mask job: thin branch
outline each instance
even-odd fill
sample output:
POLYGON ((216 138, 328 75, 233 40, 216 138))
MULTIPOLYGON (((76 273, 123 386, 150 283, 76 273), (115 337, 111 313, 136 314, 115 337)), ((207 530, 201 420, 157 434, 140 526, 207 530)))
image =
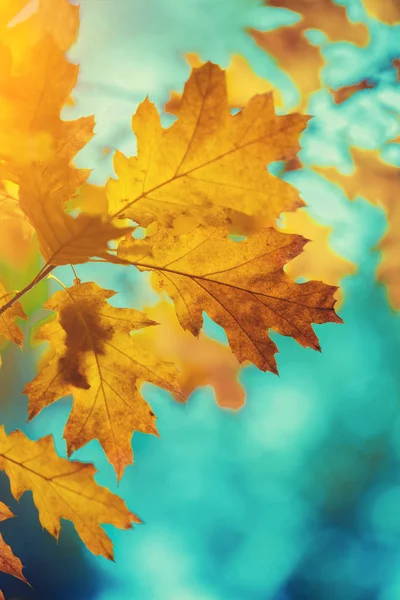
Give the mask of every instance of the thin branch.
POLYGON ((0 308, 0 315, 4 313, 7 309, 14 305, 17 301, 29 291, 38 283, 46 277, 46 276, 56 267, 52 265, 48 265, 42 269, 28 285, 20 291, 12 298, 5 304, 0 308))

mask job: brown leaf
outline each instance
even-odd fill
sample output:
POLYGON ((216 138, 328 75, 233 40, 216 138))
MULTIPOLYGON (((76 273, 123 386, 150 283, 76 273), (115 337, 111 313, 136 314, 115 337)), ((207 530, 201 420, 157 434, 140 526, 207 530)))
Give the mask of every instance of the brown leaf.
POLYGON ((372 82, 367 79, 363 79, 363 80, 357 83, 339 88, 336 90, 331 90, 332 95, 335 103, 337 105, 341 104, 350 98, 356 93, 363 90, 368 89, 373 89, 376 84, 372 82))
POLYGON ((179 395, 179 387, 176 381, 178 373, 173 365, 165 363, 137 344, 129 332, 156 324, 145 315, 133 309, 114 308, 106 302, 116 293, 101 288, 94 283, 81 283, 53 295, 45 306, 57 312, 55 320, 42 326, 36 339, 50 341, 54 349, 54 355, 50 362, 24 390, 29 397, 29 418, 33 418, 46 406, 69 394, 73 394, 74 402, 72 411, 65 430, 65 436, 69 454, 81 447, 93 439, 98 439, 120 478, 126 466, 132 462, 131 436, 134 431, 157 434, 155 416, 150 407, 140 394, 140 382, 147 381, 179 395))
POLYGON ((203 222, 217 224, 226 223, 233 211, 263 218, 272 223, 283 210, 292 210, 302 204, 296 190, 288 184, 270 175, 265 166, 271 162, 292 158, 299 149, 298 139, 309 118, 295 113, 279 117, 275 115, 271 93, 253 97, 244 109, 233 117, 228 110, 225 75, 218 66, 208 63, 193 72, 185 87, 177 121, 168 129, 162 129, 156 108, 147 100, 140 105, 133 119, 133 128, 138 142, 138 157, 127 158, 119 152, 115 154, 114 167, 119 180, 111 179, 106 186, 111 215, 127 217, 145 227, 155 220, 169 226, 182 214, 191 214, 203 222))
POLYGON ((137 516, 128 511, 123 500, 112 494, 109 490, 98 485, 94 479, 96 471, 93 465, 71 461, 58 457, 54 449, 52 437, 48 436, 37 441, 30 441, 21 431, 16 431, 7 436, 2 426, 0 432, 0 468, 4 470, 9 477, 12 495, 18 500, 26 490, 31 490, 34 502, 38 510, 41 525, 58 540, 61 518, 72 521, 78 534, 89 550, 96 555, 101 555, 109 559, 113 559, 112 543, 100 524, 111 524, 122 529, 131 529, 131 522, 140 523, 137 516))
POLYGON ((389 228, 379 246, 384 256, 378 269, 378 279, 387 286, 390 301, 396 310, 400 309, 400 238, 398 234, 400 227, 400 205, 398 201, 398 193, 400 182, 400 172, 399 168, 383 162, 378 151, 353 148, 351 152, 355 169, 352 175, 343 175, 333 168, 313 167, 314 170, 342 188, 344 192, 350 200, 354 200, 357 196, 362 196, 377 206, 383 206, 387 216, 389 228))
MULTIPOLYGON (((179 321, 184 328, 198 336, 203 323, 203 310, 225 330, 233 352, 240 362, 250 361, 263 370, 277 371, 274 355, 278 349, 268 335, 270 328, 284 335, 291 336, 304 346, 319 349, 318 340, 311 326, 311 323, 342 322, 333 309, 335 288, 316 281, 299 284, 294 283, 283 271, 284 264, 301 252, 306 240, 299 236, 292 236, 278 232, 272 228, 253 235, 239 243, 225 237, 219 229, 208 227, 199 227, 190 233, 176 238, 163 229, 152 239, 153 257, 133 258, 132 263, 142 270, 152 270, 161 285, 174 301, 179 321)), ((121 260, 131 261, 130 248, 134 243, 130 238, 121 243, 118 253, 121 260)))

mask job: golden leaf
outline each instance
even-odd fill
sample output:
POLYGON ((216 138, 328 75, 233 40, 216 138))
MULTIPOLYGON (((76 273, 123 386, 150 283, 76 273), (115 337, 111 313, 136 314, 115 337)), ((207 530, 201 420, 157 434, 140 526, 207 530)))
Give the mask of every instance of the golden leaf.
POLYGON ((302 204, 296 189, 267 172, 266 165, 272 162, 291 158, 299 149, 298 138, 309 118, 298 114, 275 116, 272 94, 259 95, 250 100, 246 107, 234 116, 229 113, 224 72, 217 66, 207 62, 200 69, 195 69, 185 87, 177 121, 167 130, 161 128, 158 112, 148 99, 141 104, 133 118, 133 128, 138 142, 138 157, 127 158, 119 152, 115 154, 114 167, 119 180, 111 179, 106 186, 110 211, 113 216, 127 217, 145 227, 154 221, 170 226, 175 218, 183 214, 192 214, 204 223, 221 224, 230 219, 233 211, 267 219, 271 225, 283 210, 293 210, 302 204))
MULTIPOLYGON (((230 108, 242 108, 254 96, 258 94, 264 94, 268 92, 273 92, 274 100, 275 105, 279 107, 283 105, 281 94, 279 89, 275 88, 266 80, 255 74, 249 63, 243 56, 234 54, 231 58, 230 62, 225 71, 226 79, 228 102, 230 108)), ((164 111, 176 115, 179 113, 179 109, 181 102, 181 95, 173 90, 169 98, 164 107, 164 111)), ((186 53, 185 57, 187 61, 192 68, 197 68, 204 64, 196 53, 186 53)))
POLYGON ((79 27, 79 7, 72 4, 67 0, 39 0, 36 9, 30 17, 19 22, 13 27, 14 31, 12 33, 16 50, 14 57, 17 61, 24 58, 23 52, 27 49, 34 46, 47 36, 51 36, 53 40, 63 52, 67 51, 76 40, 79 27))
POLYGON ((373 17, 388 24, 392 25, 396 23, 400 22, 400 5, 398 0, 379 0, 379 2, 375 0, 363 0, 363 3, 368 14, 373 17))
POLYGON ((90 551, 96 555, 101 555, 109 559, 113 558, 112 542, 102 528, 100 524, 111 524, 122 529, 131 529, 131 522, 140 523, 138 517, 129 511, 123 501, 108 490, 98 485, 94 479, 96 471, 93 465, 72 461, 58 457, 54 449, 52 438, 48 436, 37 441, 31 441, 20 431, 13 432, 8 436, 1 426, 0 431, 0 468, 4 470, 9 477, 12 495, 18 500, 26 490, 31 490, 34 502, 38 510, 40 523, 48 532, 58 540, 61 518, 72 521, 78 534, 90 551))
POLYGON ((197 335, 203 325, 203 310, 225 330, 233 352, 240 362, 250 361, 263 370, 277 371, 274 355, 278 349, 268 335, 270 328, 284 335, 293 337, 303 346, 319 349, 318 340, 311 326, 311 323, 342 322, 333 309, 335 288, 316 281, 299 284, 294 283, 283 271, 284 264, 299 254, 306 242, 302 237, 284 234, 270 228, 251 236, 241 242, 236 242, 224 236, 221 230, 209 227, 199 227, 188 234, 175 237, 166 230, 161 230, 152 240, 153 257, 131 258, 130 249, 134 244, 134 240, 128 238, 121 243, 118 252, 120 259, 130 261, 140 269, 153 271, 161 285, 174 301, 178 317, 182 326, 197 335))
POLYGON ((156 324, 145 315, 133 309, 114 308, 106 302, 116 293, 101 288, 94 283, 81 283, 53 295, 45 306, 58 312, 55 320, 42 326, 36 339, 50 341, 54 349, 54 356, 50 362, 24 390, 29 395, 29 417, 32 418, 45 407, 64 396, 73 394, 74 402, 72 411, 65 430, 65 436, 69 454, 94 439, 98 439, 120 479, 126 466, 132 462, 131 436, 134 431, 157 434, 155 416, 150 407, 140 394, 139 388, 141 381, 147 381, 179 395, 179 388, 175 381, 178 374, 175 367, 160 360, 136 343, 129 332, 156 324))
POLYGON ((377 272, 378 279, 387 286, 390 301, 396 310, 400 309, 400 237, 398 233, 400 229, 400 205, 398 201, 398 196, 400 181, 400 168, 383 162, 378 151, 352 148, 351 152, 354 164, 354 172, 350 175, 341 174, 335 168, 313 167, 313 170, 327 178, 333 183, 341 187, 348 198, 353 201, 357 196, 362 196, 377 206, 383 206, 386 212, 389 228, 379 246, 382 251, 382 260, 377 272))
POLYGON ((188 397, 197 387, 210 385, 214 388, 217 402, 220 406, 226 408, 238 409, 245 403, 245 392, 238 380, 239 364, 229 348, 207 337, 201 333, 197 339, 190 333, 182 329, 176 316, 173 304, 163 301, 153 307, 146 309, 146 314, 158 322, 158 327, 149 327, 135 333, 135 341, 163 360, 177 365, 179 369, 181 386, 184 395, 188 397))

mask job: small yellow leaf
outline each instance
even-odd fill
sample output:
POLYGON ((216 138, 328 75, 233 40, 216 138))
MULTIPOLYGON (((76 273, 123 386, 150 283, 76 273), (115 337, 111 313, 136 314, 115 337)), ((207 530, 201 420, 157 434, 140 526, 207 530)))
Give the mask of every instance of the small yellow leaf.
POLYGON ((153 104, 147 99, 140 105, 132 121, 138 144, 138 157, 126 158, 121 152, 115 152, 114 165, 118 180, 110 179, 107 186, 110 213, 114 216, 127 217, 145 227, 154 221, 170 227, 176 218, 184 214, 195 215, 201 222, 221 225, 230 221, 234 211, 266 219, 271 225, 283 210, 291 210, 303 204, 296 190, 287 183, 271 175, 266 168, 269 163, 292 158, 300 148, 298 139, 309 118, 298 114, 277 116, 274 111, 272 94, 258 95, 251 99, 243 110, 232 117, 228 109, 225 74, 218 66, 208 63, 193 71, 185 87, 177 121, 168 129, 161 128, 159 116, 153 104))
POLYGON ((123 501, 108 490, 98 485, 94 479, 96 471, 93 465, 71 461, 58 457, 54 449, 52 438, 48 436, 37 441, 30 441, 20 430, 7 435, 1 426, 0 431, 0 468, 4 470, 9 477, 12 495, 18 500, 26 490, 31 490, 34 502, 38 510, 41 525, 55 538, 59 536, 62 518, 72 521, 78 534, 89 550, 96 555, 101 555, 109 559, 113 559, 112 542, 100 525, 111 524, 122 529, 131 529, 131 522, 140 523, 138 517, 129 511, 123 501))
POLYGON ((98 438, 120 479, 126 466, 132 462, 131 436, 134 431, 157 434, 155 415, 139 391, 140 382, 147 381, 182 396, 177 382, 178 372, 173 365, 165 363, 136 343, 131 331, 155 325, 146 315, 133 309, 114 308, 106 301, 116 293, 101 288, 94 283, 82 283, 54 294, 45 307, 57 311, 56 320, 46 324, 39 331, 37 338, 51 342, 55 352, 51 360, 24 390, 29 396, 29 417, 34 417, 44 407, 64 396, 72 393, 74 398, 73 408, 65 430, 65 436, 69 454, 94 439, 98 438))

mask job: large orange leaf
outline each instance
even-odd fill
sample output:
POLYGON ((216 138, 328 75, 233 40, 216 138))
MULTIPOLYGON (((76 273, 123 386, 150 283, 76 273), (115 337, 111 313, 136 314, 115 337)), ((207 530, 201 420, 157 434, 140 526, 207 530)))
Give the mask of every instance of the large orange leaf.
POLYGON ((203 324, 203 311, 225 329, 233 352, 240 362, 250 361, 263 370, 277 371, 274 355, 277 351, 275 343, 269 338, 268 330, 273 329, 279 333, 293 337, 303 346, 319 349, 318 340, 312 328, 311 323, 342 322, 333 309, 335 288, 316 281, 299 284, 294 283, 283 271, 284 265, 301 252, 306 240, 299 236, 283 234, 271 228, 252 235, 242 242, 236 242, 226 237, 220 229, 208 227, 198 227, 189 233, 177 237, 162 229, 152 239, 152 255, 141 259, 131 253, 135 248, 136 241, 129 237, 121 243, 118 253, 121 260, 130 261, 140 269, 151 269, 160 283, 174 301, 179 321, 183 327, 197 336, 203 324))
POLYGON ((183 214, 193 214, 202 222, 218 224, 231 220, 233 212, 262 217, 272 223, 283 210, 292 210, 302 204, 295 189, 283 181, 272 176, 265 168, 270 162, 292 158, 299 149, 299 136, 309 118, 295 113, 279 117, 275 115, 272 94, 259 95, 250 100, 246 107, 233 117, 228 110, 225 75, 218 66, 208 63, 198 69, 194 69, 184 91, 177 121, 168 129, 162 129, 156 108, 147 99, 140 105, 133 119, 133 128, 137 138, 138 156, 129 158, 117 151, 114 160, 114 166, 118 179, 108 181, 107 188, 110 210, 113 215, 132 219, 144 227, 155 220, 167 226, 183 214))
POLYGON ((96 471, 93 465, 71 461, 58 457, 54 449, 52 438, 48 436, 37 441, 30 441, 21 431, 15 431, 8 436, 0 426, 0 468, 4 470, 9 477, 12 495, 18 500, 25 491, 31 490, 34 502, 38 510, 41 525, 52 535, 58 539, 60 531, 60 522, 62 518, 72 521, 78 534, 90 551, 96 555, 101 555, 109 559, 113 558, 112 542, 100 525, 111 524, 122 529, 130 529, 132 522, 140 522, 137 516, 130 512, 123 501, 108 490, 98 485, 94 479, 96 471))
POLYGON ((136 343, 129 332, 156 324, 137 310, 114 308, 107 301, 116 293, 101 288, 94 283, 77 283, 72 287, 54 294, 45 307, 56 311, 56 319, 42 326, 36 338, 52 342, 54 354, 49 363, 24 390, 29 396, 29 417, 34 417, 44 407, 64 396, 73 393, 74 403, 65 431, 69 454, 93 439, 98 439, 120 478, 126 466, 132 462, 131 436, 134 431, 157 434, 155 415, 140 393, 140 382, 147 381, 179 394, 179 387, 176 381, 178 373, 174 366, 164 362, 136 343))

